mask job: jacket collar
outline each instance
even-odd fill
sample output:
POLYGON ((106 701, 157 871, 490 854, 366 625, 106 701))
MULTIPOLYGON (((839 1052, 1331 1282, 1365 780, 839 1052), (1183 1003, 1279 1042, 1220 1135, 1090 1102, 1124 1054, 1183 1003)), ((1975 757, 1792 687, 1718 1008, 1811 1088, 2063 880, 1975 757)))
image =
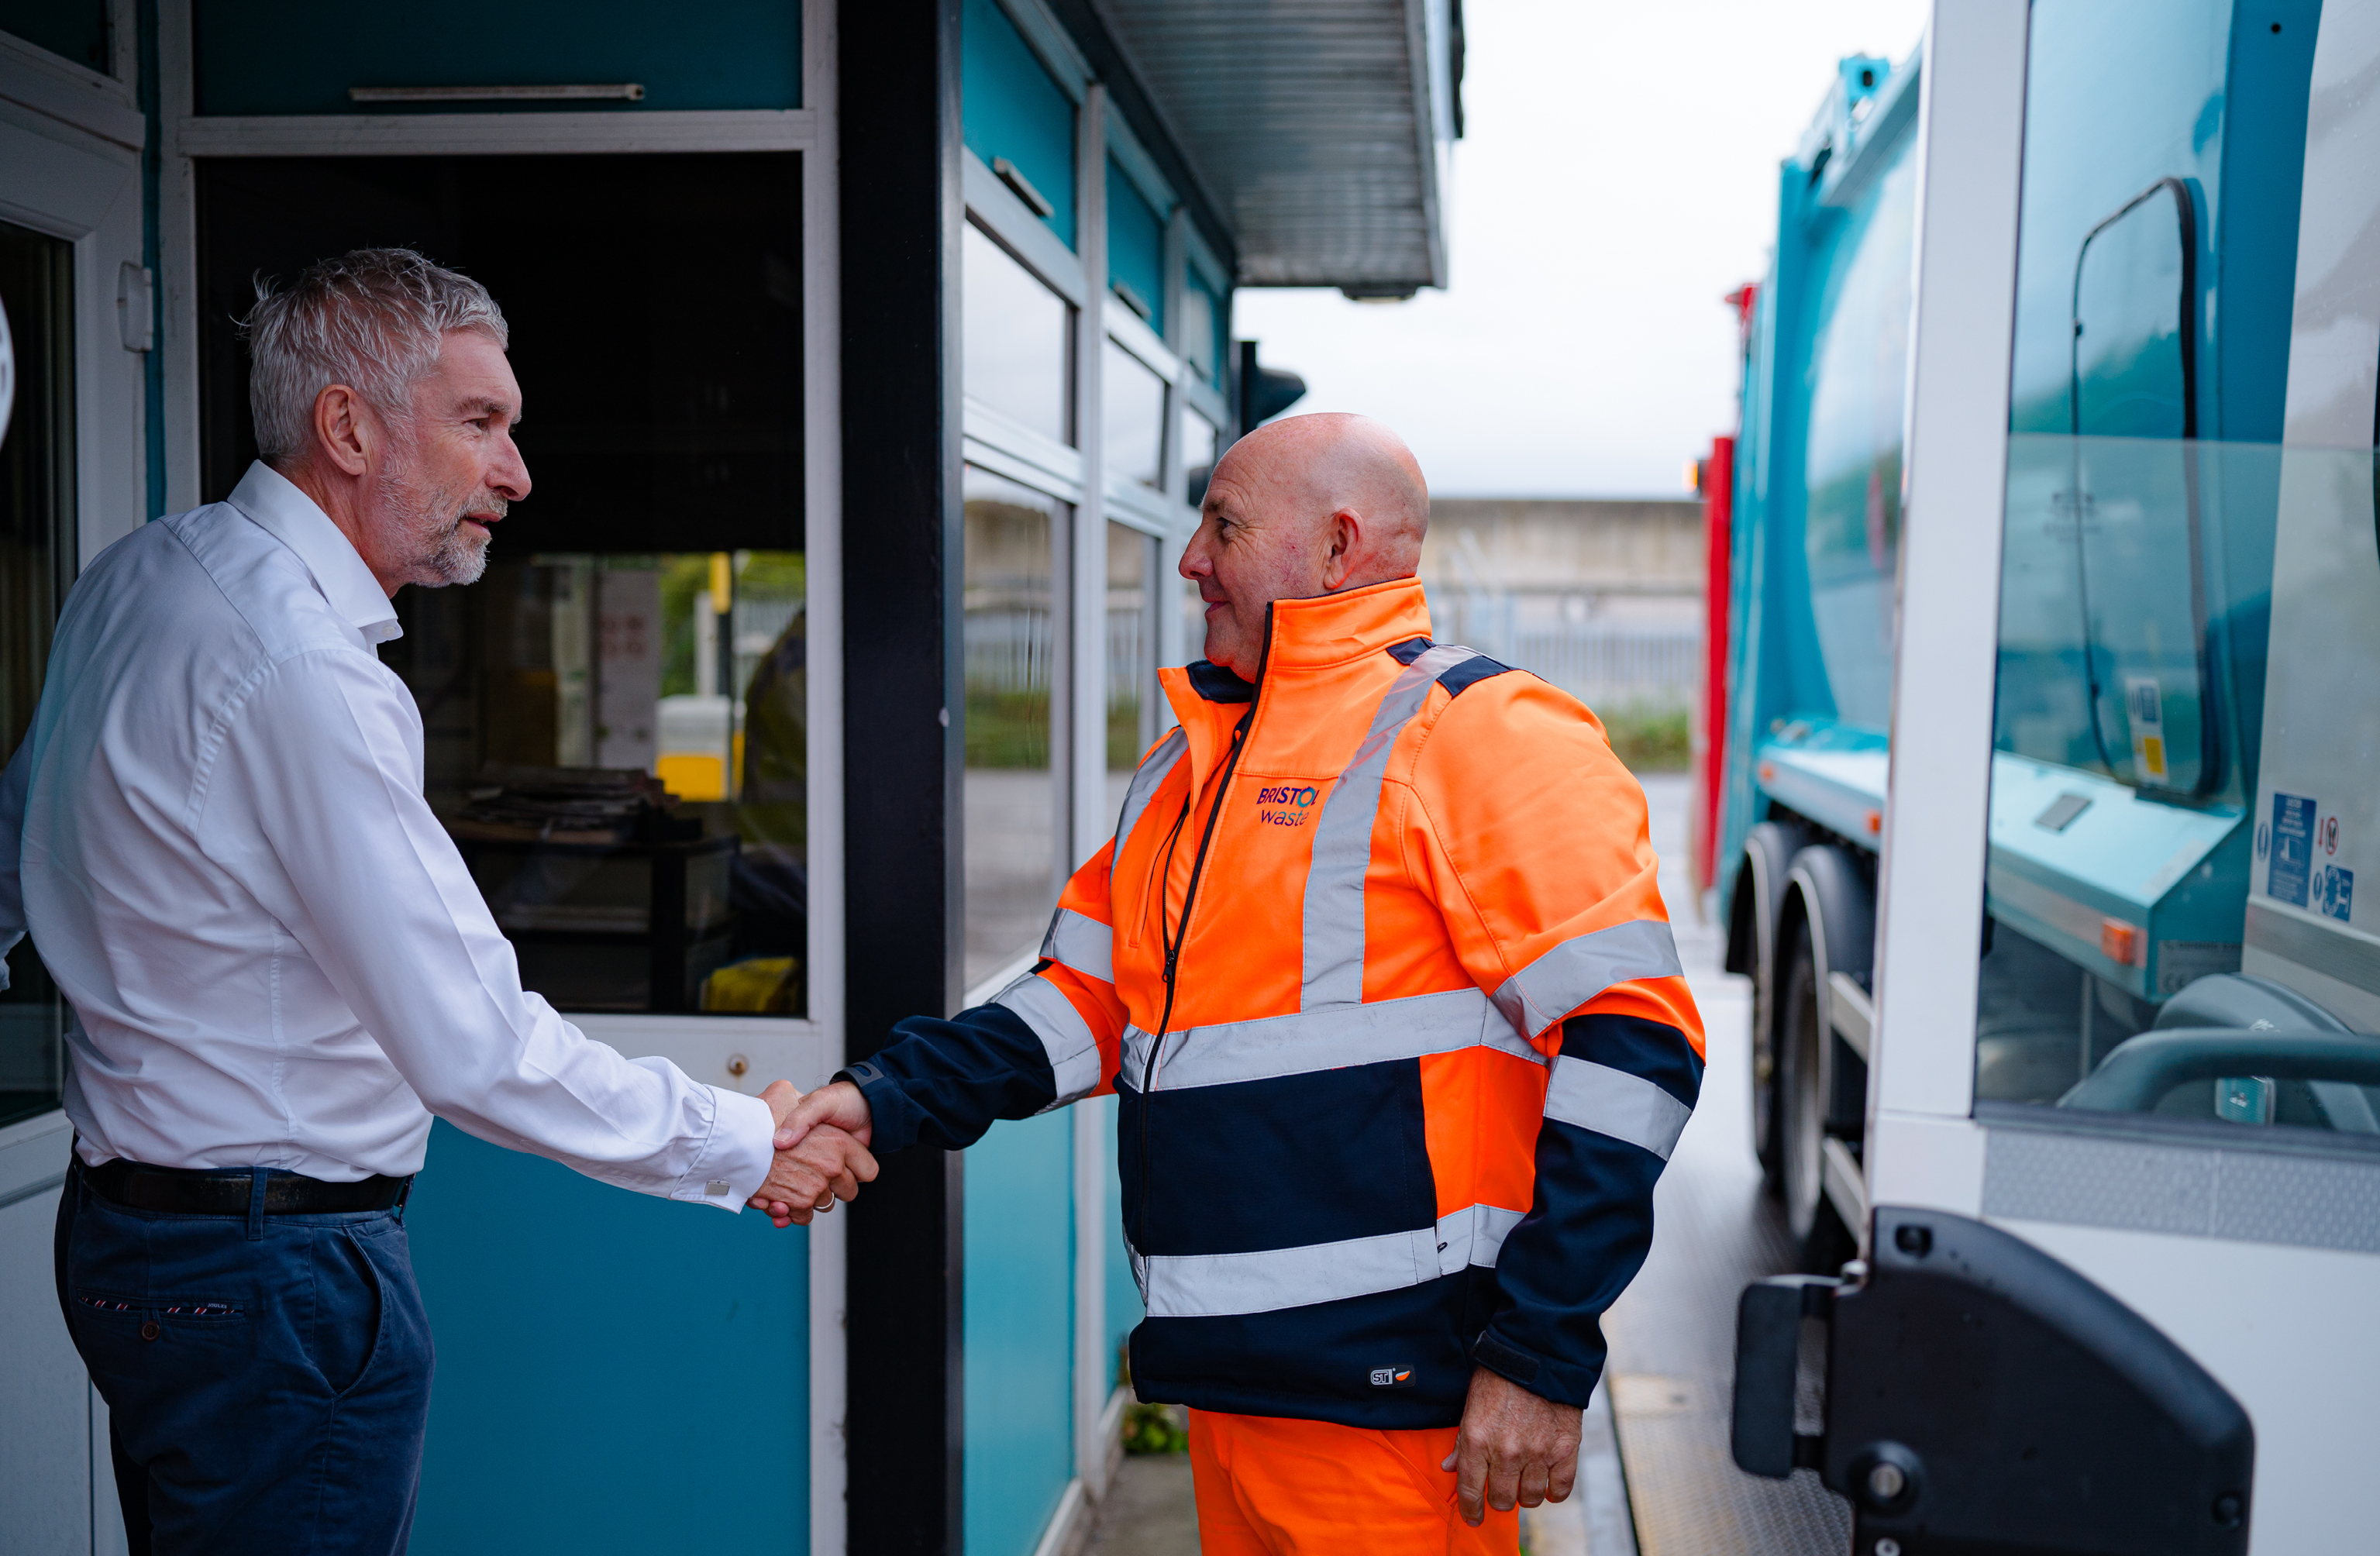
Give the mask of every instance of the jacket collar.
MULTIPOLYGON (((1429 637, 1430 624, 1424 588, 1416 578, 1406 577, 1333 594, 1274 602, 1269 608, 1262 675, 1337 665, 1429 637)), ((1199 699, 1208 703, 1245 704, 1256 699, 1257 687, 1224 667, 1201 659, 1187 666, 1188 686, 1199 699)))
POLYGON ((1405 577, 1330 595, 1275 602, 1269 609, 1263 674, 1327 668, 1386 651, 1399 643, 1429 637, 1430 623, 1424 589, 1416 578, 1405 577))
POLYGON ((253 463, 227 499, 230 504, 288 548, 306 565, 316 585, 332 607, 371 646, 402 636, 394 605, 351 542, 309 496, 282 475, 260 461, 253 463))

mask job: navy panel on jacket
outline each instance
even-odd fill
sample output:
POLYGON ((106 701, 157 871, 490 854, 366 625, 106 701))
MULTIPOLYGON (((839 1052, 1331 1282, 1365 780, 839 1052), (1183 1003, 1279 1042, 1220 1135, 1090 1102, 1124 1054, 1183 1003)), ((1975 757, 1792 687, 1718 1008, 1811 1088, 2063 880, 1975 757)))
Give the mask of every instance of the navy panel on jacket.
POLYGON ((1493 1304, 1494 1271, 1475 1269, 1400 1290, 1257 1315, 1144 1320, 1131 1338, 1132 1378, 1139 1398, 1222 1412, 1321 1420, 1376 1429, 1421 1429, 1459 1422, 1473 1368, 1467 1349, 1480 1309, 1493 1304), (1411 1387, 1378 1387, 1369 1380, 1376 1368, 1412 1369, 1411 1387))
POLYGON ((1119 1082, 1118 1141, 1126 1227, 1134 1247, 1145 1256, 1242 1253, 1341 1241, 1428 1227, 1436 1219, 1434 1182, 1427 1156, 1418 1060, 1402 1060, 1242 1083, 1171 1090, 1161 1088, 1145 1100, 1152 1179, 1145 1184, 1141 1173, 1144 1100, 1126 1076, 1119 1082))
POLYGON ((868 1060, 846 1067, 834 1077, 858 1083, 871 1109, 872 1150, 880 1154, 920 1144, 953 1150, 974 1144, 998 1120, 1028 1118, 1050 1105, 1056 1098, 1055 1078, 1043 1043, 1019 1015, 1003 1005, 985 1005, 968 1009, 948 1020, 915 1016, 895 1024, 892 1041, 868 1060))
POLYGON ((1256 687, 1225 667, 1202 659, 1186 666, 1188 680, 1203 699, 1210 702, 1229 704, 1253 703, 1256 694, 1256 687))
MULTIPOLYGON (((1459 697, 1465 689, 1480 681, 1506 673, 1514 668, 1475 652, 1473 657, 1442 673, 1438 678, 1438 684, 1444 687, 1451 697, 1459 697)), ((1402 664, 1411 665, 1434 645, 1427 638, 1417 638, 1390 647, 1387 651, 1402 664)))
POLYGON ((1695 1106, 1705 1066, 1682 1031, 1671 1026, 1638 1016, 1600 1013, 1571 1017, 1563 1023, 1561 1053, 1651 1080, 1688 1107, 1695 1106))
MULTIPOLYGON (((1541 1128, 1535 1154, 1536 1180, 1532 1210, 1503 1243, 1497 1269, 1500 1305, 1475 1347, 1476 1361, 1547 1398, 1584 1407, 1601 1371, 1607 1350, 1598 1319, 1643 1266, 1653 1234, 1653 1191, 1666 1161, 1642 1146, 1549 1118, 1541 1128)), ((1561 1053, 1644 1077, 1690 1107, 1697 1099, 1704 1064, 1678 1028, 1640 1017, 1597 1014, 1565 1020, 1561 1053)))

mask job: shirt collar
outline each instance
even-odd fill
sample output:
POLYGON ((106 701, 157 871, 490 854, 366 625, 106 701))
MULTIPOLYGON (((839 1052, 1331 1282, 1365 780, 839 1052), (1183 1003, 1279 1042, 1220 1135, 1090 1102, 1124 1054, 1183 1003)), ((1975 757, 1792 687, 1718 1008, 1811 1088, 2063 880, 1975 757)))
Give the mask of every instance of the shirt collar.
POLYGON ((227 502, 297 554, 327 601, 370 644, 376 645, 402 636, 393 603, 349 540, 305 492, 261 461, 252 463, 227 502))

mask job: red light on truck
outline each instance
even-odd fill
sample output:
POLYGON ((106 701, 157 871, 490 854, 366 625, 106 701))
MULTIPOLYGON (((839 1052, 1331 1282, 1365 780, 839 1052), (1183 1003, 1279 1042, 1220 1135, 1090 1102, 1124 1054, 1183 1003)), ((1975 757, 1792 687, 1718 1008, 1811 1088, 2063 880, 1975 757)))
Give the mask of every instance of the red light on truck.
POLYGON ((2104 918, 2101 929, 2100 950, 2105 956, 2121 966, 2134 966, 2141 962, 2144 941, 2143 930, 2137 926, 2114 918, 2104 918))

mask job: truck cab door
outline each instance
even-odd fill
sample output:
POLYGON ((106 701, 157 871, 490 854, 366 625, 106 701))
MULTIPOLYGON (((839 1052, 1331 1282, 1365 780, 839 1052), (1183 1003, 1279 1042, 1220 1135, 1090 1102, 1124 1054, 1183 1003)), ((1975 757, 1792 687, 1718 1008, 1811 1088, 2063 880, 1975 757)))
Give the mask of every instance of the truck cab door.
POLYGON ((1739 1461, 1769 1473, 1812 1468, 1855 1501, 1857 1551, 2349 1550, 2371 1544, 2367 1465, 2380 1416, 2380 911, 2367 877, 2380 858, 2380 559, 2374 429, 2380 361, 2380 168, 2364 149, 2380 123, 2380 7, 2335 0, 2232 22, 2224 130, 2164 169, 2122 166, 2128 128, 2160 93, 2192 90, 2157 49, 2095 49, 2094 95, 2068 99, 2082 40, 2180 25, 2159 6, 1937 0, 1926 46, 1904 543, 1864 1165, 1872 1219, 1847 1282, 1754 1290, 1740 1331, 1739 1461), (2208 385, 2185 398, 2222 415, 2171 429, 2081 426, 2071 407, 2122 408, 2124 359, 2094 359, 2093 319, 2122 319, 2131 300, 2111 263, 2126 249, 2191 258, 2204 285, 2155 313, 2208 385), (1775 1332, 1831 1319, 1826 1430, 1797 1445, 1777 1429, 1775 1332), (2070 416, 2030 420, 2028 342, 2048 306, 2070 416), (2146 240, 2204 213, 2180 201, 2219 175, 2228 207, 2185 249, 2146 240), (2286 360, 2286 403, 2261 416, 2240 374, 2286 360), (2021 637, 2066 612, 2072 652, 2028 659, 2021 637), (2026 570, 2058 543, 2085 562, 2096 602, 2079 608, 2072 568, 2026 570), (2239 213, 2283 198, 2297 219, 2258 225, 2239 213), (2131 701, 2131 679, 2167 683, 2155 706, 2131 701), (2289 336, 2259 356, 2257 316, 2289 336))

